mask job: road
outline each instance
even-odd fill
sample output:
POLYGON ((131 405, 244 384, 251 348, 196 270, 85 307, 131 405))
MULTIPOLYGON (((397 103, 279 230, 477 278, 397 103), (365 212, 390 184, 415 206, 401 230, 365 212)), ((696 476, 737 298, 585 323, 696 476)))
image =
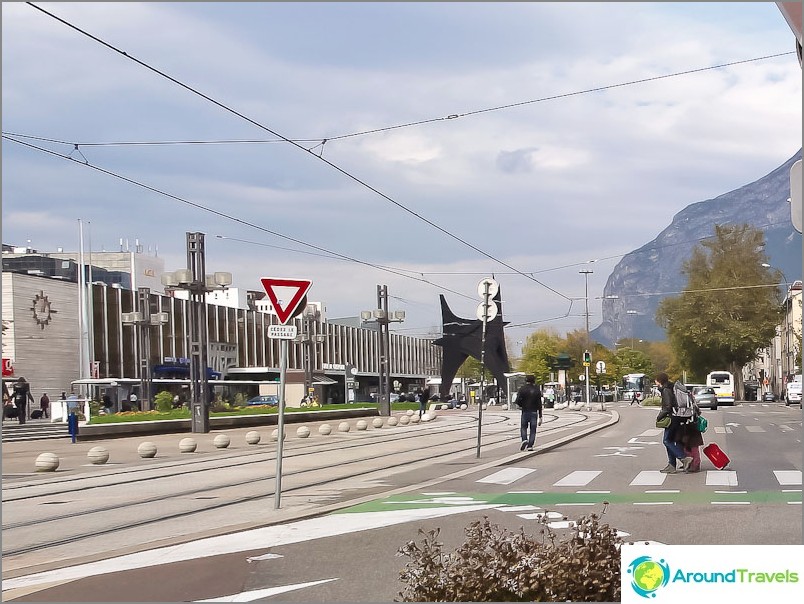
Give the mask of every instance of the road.
POLYGON ((391 601, 399 594, 398 574, 407 560, 394 555, 406 541, 418 539, 417 530, 439 528, 445 544, 458 545, 469 522, 484 515, 510 530, 536 528, 540 514, 549 514, 557 531, 582 514, 605 511, 604 519, 627 539, 676 544, 697 543, 784 544, 801 542, 801 412, 776 404, 744 404, 705 412, 710 424, 704 440, 717 442, 733 459, 727 471, 716 471, 706 459, 699 474, 664 475, 657 471, 666 463, 659 430, 652 427, 656 409, 610 404, 613 413, 549 412, 538 441, 542 446, 563 434, 584 432, 591 421, 608 427, 533 454, 518 453, 515 414, 496 411, 484 414, 484 449, 480 461, 475 456, 476 421, 473 415, 457 412, 418 426, 420 438, 398 429, 343 435, 336 440, 287 441, 288 507, 318 506, 318 513, 267 523, 272 450, 244 455, 240 450, 157 468, 130 464, 96 486, 90 470, 65 482, 22 480, 4 487, 4 508, 13 505, 4 516, 4 600, 35 601, 198 601, 206 599, 308 601, 391 601), (69 514, 89 514, 107 528, 78 543, 84 556, 75 556, 75 534, 64 528, 56 532, 63 544, 46 548, 40 524, 33 524, 40 497, 75 499, 77 493, 102 493, 64 510, 59 526, 69 514), (322 458, 343 455, 348 444, 354 463, 321 466, 322 458), (260 518, 235 534, 236 520, 247 514, 260 518), (140 525, 125 527, 108 518, 139 518, 140 525), (157 507, 168 518, 158 523, 148 510, 157 507), (162 544, 172 546, 155 552, 156 535, 162 532, 162 544), (55 561, 72 550, 72 562, 55 561), (225 459, 226 471, 211 469, 225 459), (208 531, 214 521, 222 524, 219 531, 208 531))

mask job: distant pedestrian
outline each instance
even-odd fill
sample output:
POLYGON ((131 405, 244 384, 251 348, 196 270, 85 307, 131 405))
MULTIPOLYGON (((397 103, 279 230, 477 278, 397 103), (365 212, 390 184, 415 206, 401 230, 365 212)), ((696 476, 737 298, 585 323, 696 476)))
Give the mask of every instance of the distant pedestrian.
POLYGON ((44 393, 40 399, 40 408, 43 418, 50 418, 49 413, 50 401, 47 393, 44 393))
POLYGON ((529 374, 526 378, 526 382, 519 390, 516 397, 516 403, 522 408, 520 430, 521 441, 520 450, 525 450, 532 451, 535 443, 537 425, 542 425, 542 394, 539 388, 535 384, 535 377, 529 374))
POLYGON ((426 411, 427 397, 423 390, 418 390, 416 396, 417 401, 419 405, 419 417, 422 417, 426 411))
POLYGON ((13 388, 12 398, 18 411, 18 420, 20 424, 25 424, 27 417, 27 405, 29 400, 32 406, 35 402, 30 390, 30 386, 24 377, 19 377, 13 388))

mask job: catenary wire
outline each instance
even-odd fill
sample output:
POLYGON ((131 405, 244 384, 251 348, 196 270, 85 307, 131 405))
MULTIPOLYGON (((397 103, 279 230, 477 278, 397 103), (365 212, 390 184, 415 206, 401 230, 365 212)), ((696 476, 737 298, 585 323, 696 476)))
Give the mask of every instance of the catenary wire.
POLYGON ((509 264, 487 252, 409 208, 360 178, 321 156, 238 111, 146 63, 130 55, 107 42, 30 2, 26 3, 32 7, 130 60, 224 110, 277 137, 316 158, 340 173, 404 211, 458 242, 499 264, 536 283, 562 298, 569 301, 570 297, 540 281, 531 275, 518 270, 509 264))
POLYGON ((89 168, 182 203, 248 227, 270 234, 342 259, 395 274, 399 276, 418 281, 466 298, 475 299, 470 296, 432 282, 424 278, 406 274, 329 250, 277 232, 248 221, 183 198, 87 162, 80 161, 72 157, 3 135, 6 140, 35 149, 89 168))
MULTIPOLYGON (((592 88, 533 99, 445 116, 420 120, 345 134, 312 138, 294 138, 289 140, 298 143, 306 143, 317 142, 320 147, 326 142, 362 136, 438 122, 445 121, 532 104, 576 96, 665 79, 687 75, 795 54, 793 50, 785 52, 677 72, 592 88)), ((75 142, 10 133, 11 135, 62 144, 78 144, 82 146, 138 146, 183 145, 251 144, 282 143, 287 142, 284 138, 268 139, 232 139, 153 141, 135 141, 75 142)))

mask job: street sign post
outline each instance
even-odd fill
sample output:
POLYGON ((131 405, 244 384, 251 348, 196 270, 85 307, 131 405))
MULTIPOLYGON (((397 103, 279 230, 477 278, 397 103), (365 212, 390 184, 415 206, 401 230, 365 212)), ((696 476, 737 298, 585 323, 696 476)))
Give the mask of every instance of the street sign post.
POLYGON ((477 448, 476 457, 480 458, 482 428, 482 411, 485 400, 485 386, 484 382, 485 366, 485 342, 487 326, 488 322, 494 320, 498 314, 499 310, 497 304, 493 299, 499 291, 499 284, 492 278, 485 278, 478 283, 477 291, 482 300, 477 309, 476 315, 482 323, 481 348, 481 355, 480 362, 481 366, 480 387, 480 399, 478 403, 478 421, 477 448))
POLYGON ((279 509, 281 500, 282 461, 284 436, 284 413, 286 404, 285 389, 288 358, 288 341, 296 337, 298 328, 294 325, 286 325, 289 321, 299 314, 303 309, 302 301, 306 299, 307 294, 312 284, 312 280, 302 279, 272 278, 262 278, 261 282, 270 300, 276 315, 281 324, 269 326, 268 335, 270 339, 280 339, 280 380, 277 431, 276 480, 274 509, 279 509), (284 302, 284 295, 281 299, 279 293, 288 295, 288 303, 284 302))

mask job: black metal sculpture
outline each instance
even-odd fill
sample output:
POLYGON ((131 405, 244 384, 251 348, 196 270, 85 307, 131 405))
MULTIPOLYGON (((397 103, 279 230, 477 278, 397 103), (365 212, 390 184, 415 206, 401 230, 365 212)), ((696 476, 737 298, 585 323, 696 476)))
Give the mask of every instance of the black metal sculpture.
MULTIPOLYGON (((457 317, 450 309, 443 295, 440 295, 442 314, 442 337, 432 343, 443 348, 443 356, 439 394, 442 400, 448 395, 455 375, 468 356, 481 360, 482 332, 482 321, 477 319, 465 319, 457 317)), ((493 299, 499 307, 499 313, 492 321, 488 321, 486 327, 484 364, 496 379, 498 387, 504 388, 506 383, 504 373, 510 372, 510 366, 505 345, 503 326, 509 323, 502 321, 502 307, 499 289, 493 299)))

